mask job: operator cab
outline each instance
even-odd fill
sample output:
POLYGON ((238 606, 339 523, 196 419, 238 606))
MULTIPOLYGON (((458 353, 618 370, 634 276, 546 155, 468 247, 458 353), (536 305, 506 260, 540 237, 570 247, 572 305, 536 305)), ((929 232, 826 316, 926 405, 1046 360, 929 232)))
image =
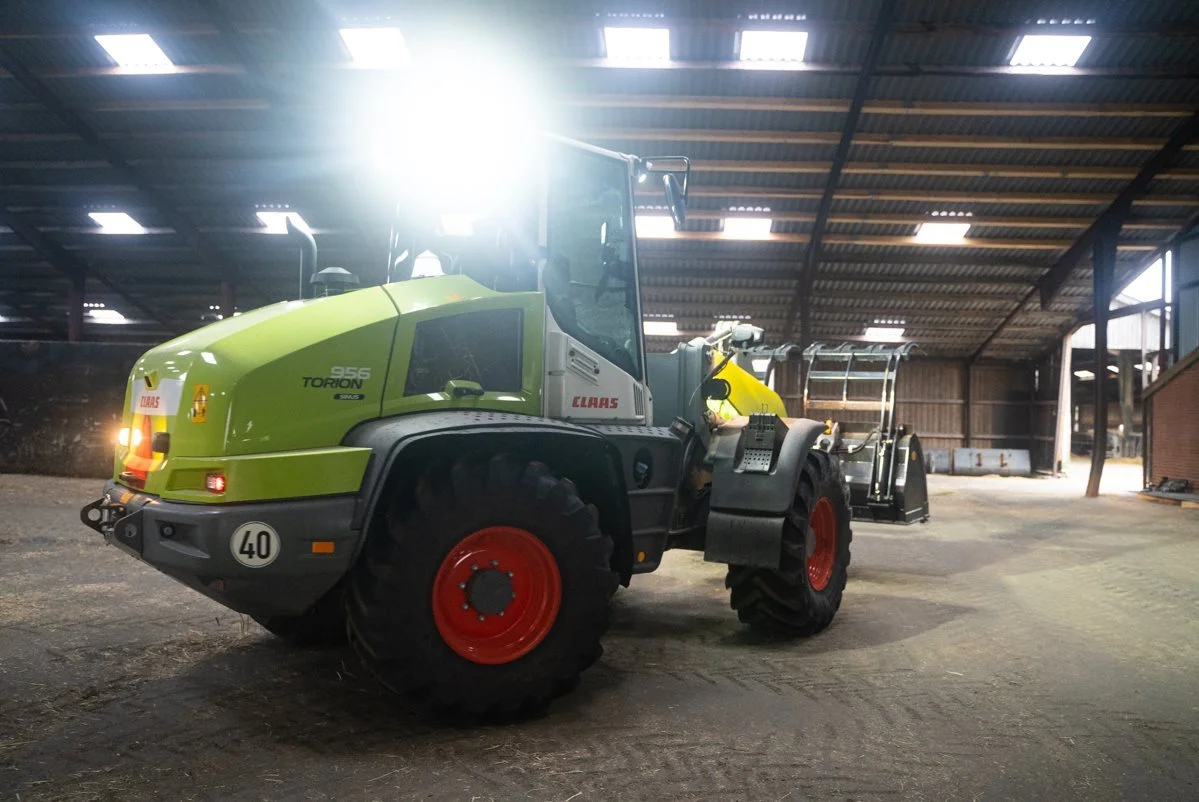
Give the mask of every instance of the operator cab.
MULTIPOLYGON (((496 292, 543 292, 555 326, 636 381, 644 380, 644 352, 635 247, 633 185, 649 166, 639 159, 550 137, 534 159, 515 158, 490 164, 476 173, 468 185, 442 188, 398 205, 391 240, 389 281, 414 281, 446 275, 463 275, 496 292)), ((679 221, 682 216, 682 190, 671 175, 666 190, 679 221)))

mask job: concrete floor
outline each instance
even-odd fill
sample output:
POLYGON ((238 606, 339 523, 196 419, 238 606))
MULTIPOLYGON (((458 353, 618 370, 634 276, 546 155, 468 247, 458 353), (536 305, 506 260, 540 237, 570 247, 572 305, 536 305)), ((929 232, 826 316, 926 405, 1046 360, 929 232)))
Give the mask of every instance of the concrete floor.
POLYGON ((294 652, 279 645, 262 630, 102 544, 77 522, 76 509, 96 493, 98 482, 0 475, 0 800, 297 799, 623 800, 628 799, 1195 799, 1199 789, 1199 513, 1115 495, 1085 502, 1080 471, 1070 481, 931 477, 934 521, 914 528, 856 527, 850 586, 831 630, 807 642, 769 642, 747 635, 727 606, 722 570, 689 554, 670 554, 662 571, 617 594, 616 619, 603 660, 546 716, 514 725, 456 728, 419 720, 366 679, 348 654, 294 652))

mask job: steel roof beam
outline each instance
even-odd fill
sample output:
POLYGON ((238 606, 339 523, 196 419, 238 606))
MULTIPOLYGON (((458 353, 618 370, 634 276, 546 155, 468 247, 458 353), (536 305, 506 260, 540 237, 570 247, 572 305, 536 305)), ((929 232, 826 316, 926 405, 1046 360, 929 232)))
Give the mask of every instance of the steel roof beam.
MULTIPOLYGON (((186 243, 190 246, 221 276, 236 275, 237 269, 221 258, 220 254, 206 242, 199 231, 152 182, 144 178, 112 145, 97 134, 87 123, 5 48, 0 46, 0 66, 10 74, 69 130, 85 142, 114 169, 124 182, 134 187, 153 203, 186 243)), ((270 299, 259 290, 264 299, 270 299)))
POLYGON ((1090 251, 1100 231, 1112 229, 1114 239, 1134 202, 1147 191, 1152 181, 1168 174, 1168 168, 1184 147, 1199 137, 1199 110, 1181 124, 1163 147, 1148 160, 1105 210, 1059 259, 1041 281, 1038 288, 1043 308, 1050 303, 1085 253, 1090 251))
POLYGON ((33 251, 51 265, 70 281, 81 281, 89 275, 131 305, 161 325, 169 332, 178 331, 177 327, 167 322, 142 301, 129 293, 108 276, 97 272, 76 254, 65 249, 56 242, 42 234, 32 225, 0 204, 0 221, 31 247, 33 251))

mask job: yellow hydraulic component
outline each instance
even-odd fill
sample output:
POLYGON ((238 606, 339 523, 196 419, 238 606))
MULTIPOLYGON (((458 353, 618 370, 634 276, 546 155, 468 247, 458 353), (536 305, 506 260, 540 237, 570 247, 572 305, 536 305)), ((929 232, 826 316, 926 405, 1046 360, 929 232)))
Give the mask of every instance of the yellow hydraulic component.
MULTIPOLYGON (((780 396, 760 381, 751 373, 745 370, 730 360, 714 377, 728 381, 731 389, 729 399, 718 402, 710 402, 709 407, 720 416, 727 419, 738 416, 744 416, 753 413, 772 413, 780 417, 787 417, 785 406, 780 396)), ((721 354, 713 352, 714 366, 725 357, 721 354)))

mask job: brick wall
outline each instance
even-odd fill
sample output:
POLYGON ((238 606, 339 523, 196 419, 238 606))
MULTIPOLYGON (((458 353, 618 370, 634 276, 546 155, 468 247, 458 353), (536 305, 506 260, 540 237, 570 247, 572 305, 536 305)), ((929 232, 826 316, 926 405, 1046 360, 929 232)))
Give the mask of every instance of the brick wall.
POLYGON ((1180 365, 1181 369, 1178 373, 1167 377, 1149 396, 1151 423, 1151 450, 1146 477, 1155 482, 1163 477, 1189 479, 1194 487, 1199 487, 1199 359, 1191 359, 1189 365, 1180 365))

